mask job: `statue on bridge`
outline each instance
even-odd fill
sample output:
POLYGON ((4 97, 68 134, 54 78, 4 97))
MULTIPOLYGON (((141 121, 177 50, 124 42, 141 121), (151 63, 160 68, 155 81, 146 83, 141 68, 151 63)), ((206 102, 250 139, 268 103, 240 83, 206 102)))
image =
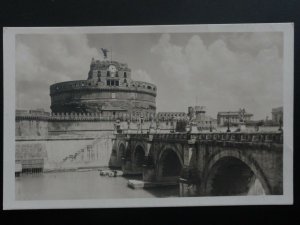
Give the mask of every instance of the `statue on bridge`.
POLYGON ((244 123, 245 121, 245 114, 246 112, 244 108, 242 110, 242 107, 239 111, 240 122, 244 123))
POLYGON ((240 120, 239 125, 238 131, 244 131, 246 130, 245 121, 245 114, 246 112, 244 108, 241 108, 239 111, 239 122, 240 120))

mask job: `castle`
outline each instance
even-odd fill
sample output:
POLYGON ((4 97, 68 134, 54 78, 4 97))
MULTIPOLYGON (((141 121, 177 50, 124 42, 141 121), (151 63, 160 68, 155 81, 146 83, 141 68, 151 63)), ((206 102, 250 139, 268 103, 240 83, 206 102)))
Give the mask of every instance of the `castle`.
POLYGON ((150 116, 154 116, 156 111, 156 86, 150 83, 131 80, 131 70, 126 64, 115 61, 102 61, 92 59, 87 80, 80 80, 57 83, 50 86, 51 106, 52 113, 100 113, 101 116, 106 116, 126 114, 150 116))
POLYGON ((46 112, 42 109, 32 110, 16 110, 15 134, 16 138, 16 162, 24 172, 42 171, 54 169, 77 168, 81 166, 118 166, 119 162, 116 162, 112 144, 113 133, 116 129, 116 124, 129 132, 146 132, 155 127, 157 132, 166 133, 174 131, 177 121, 186 119, 186 113, 177 113, 171 117, 160 119, 161 114, 156 113, 156 97, 157 89, 154 84, 140 81, 136 81, 131 78, 131 69, 125 64, 114 61, 92 59, 87 79, 83 80, 71 81, 56 83, 50 86, 51 112, 46 112))
POLYGON ((144 127, 140 128, 148 129, 151 122, 155 121, 161 130, 169 130, 174 128, 174 123, 168 123, 168 122, 187 118, 185 113, 176 113, 177 116, 161 119, 161 113, 156 113, 156 93, 157 89, 155 85, 150 83, 140 81, 136 81, 131 78, 131 70, 126 64, 108 60, 100 61, 93 58, 91 62, 87 80, 79 80, 56 83, 50 86, 51 108, 52 113, 46 112, 42 109, 34 110, 16 110, 16 137, 41 136, 73 135, 96 136, 102 132, 114 130, 114 123, 118 120, 130 129, 137 129, 137 123, 143 123, 144 127))

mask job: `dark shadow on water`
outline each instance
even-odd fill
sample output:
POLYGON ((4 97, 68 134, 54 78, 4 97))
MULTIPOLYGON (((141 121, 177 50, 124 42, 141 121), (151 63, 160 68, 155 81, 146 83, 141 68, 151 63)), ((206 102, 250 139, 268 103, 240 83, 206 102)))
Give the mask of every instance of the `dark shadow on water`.
POLYGON ((164 198, 169 197, 179 197, 179 186, 177 186, 171 185, 173 186, 156 187, 143 189, 146 191, 150 193, 156 197, 164 198))
MULTIPOLYGON (((156 197, 164 198, 169 197, 179 197, 179 185, 172 185, 168 186, 154 187, 143 188, 143 190, 144 190, 156 197)), ((132 179, 142 181, 143 179, 142 175, 127 175, 123 176, 125 179, 130 180, 132 179)), ((129 188, 131 187, 126 187, 129 188)), ((134 189, 133 190, 134 192, 134 189)))
POLYGON ((132 180, 131 179, 142 181, 143 179, 142 175, 140 174, 127 174, 122 176, 124 177, 124 178, 128 180, 132 180))

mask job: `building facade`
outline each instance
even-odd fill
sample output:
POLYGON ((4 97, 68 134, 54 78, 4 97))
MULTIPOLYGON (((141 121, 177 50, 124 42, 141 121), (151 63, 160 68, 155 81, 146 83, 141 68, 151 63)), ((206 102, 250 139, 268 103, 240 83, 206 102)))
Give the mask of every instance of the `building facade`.
MULTIPOLYGON (((227 112, 218 112, 217 117, 217 122, 218 126, 225 126, 229 123, 234 126, 239 124, 241 119, 241 111, 229 111, 227 112)), ((250 121, 253 116, 253 114, 245 112, 243 114, 244 122, 246 122, 250 121)))
POLYGON ((204 106, 192 106, 188 107, 188 115, 187 113, 190 122, 195 123, 199 131, 204 130, 215 129, 217 126, 217 120, 211 117, 206 115, 206 107, 204 106))
POLYGON ((135 115, 143 114, 144 115, 154 115, 156 111, 156 95, 157 91, 155 85, 147 82, 135 81, 131 79, 131 70, 126 64, 115 61, 102 61, 92 59, 87 80, 80 80, 56 83, 50 86, 51 106, 52 113, 99 113, 106 116, 114 115, 122 113, 127 113, 135 115))
POLYGON ((160 121, 174 120, 178 120, 181 119, 179 120, 187 119, 187 114, 184 112, 158 112, 156 116, 156 119, 160 121))
POLYGON ((273 108, 272 111, 272 120, 273 124, 278 124, 283 123, 283 107, 276 107, 278 108, 273 108))

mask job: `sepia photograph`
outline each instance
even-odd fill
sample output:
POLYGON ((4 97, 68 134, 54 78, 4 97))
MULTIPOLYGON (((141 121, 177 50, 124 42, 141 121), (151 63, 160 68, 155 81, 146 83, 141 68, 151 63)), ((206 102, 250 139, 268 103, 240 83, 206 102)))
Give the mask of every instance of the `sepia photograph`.
POLYGON ((4 28, 4 126, 6 130, 4 137, 4 209, 128 207, 143 207, 212 205, 293 204, 293 24, 280 24, 192 25, 154 26, 35 28, 4 28))

